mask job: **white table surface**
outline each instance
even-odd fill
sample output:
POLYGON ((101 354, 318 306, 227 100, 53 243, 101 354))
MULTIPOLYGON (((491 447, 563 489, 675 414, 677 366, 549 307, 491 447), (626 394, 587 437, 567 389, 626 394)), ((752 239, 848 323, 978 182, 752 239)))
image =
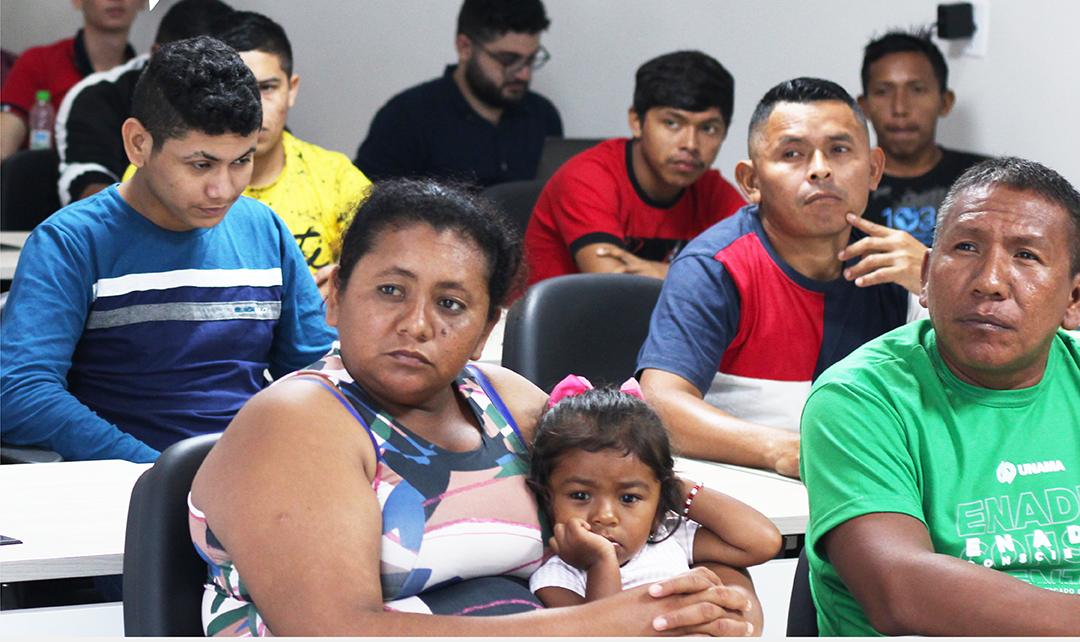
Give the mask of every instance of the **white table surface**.
MULTIPOLYGON (((0 533, 20 539, 25 543, 0 547, 0 579, 4 582, 115 574, 121 574, 128 502, 133 484, 150 465, 112 460, 0 466, 0 533)), ((800 482, 762 471, 687 459, 676 459, 678 472, 748 503, 770 518, 784 535, 804 534, 807 520, 806 491, 800 482)), ((105 605, 8 611, 0 616, 6 631, 36 631, 38 635, 117 635, 122 629, 122 612, 119 603, 105 605)), ((794 560, 776 560, 751 570, 767 614, 767 635, 782 635, 794 560)))
MULTIPOLYGON (((10 249, 6 247, 0 249, 0 279, 5 280, 12 280, 20 253, 20 249, 10 249)), ((30 234, 30 232, 20 231, 4 231, 0 233, 0 244, 17 248, 21 248, 30 234)))
MULTIPOLYGON (((130 491, 136 480, 150 465, 110 460, 48 464, 7 465, 0 467, 0 533, 19 539, 24 543, 0 547, 0 579, 5 582, 114 574, 122 571, 123 544, 130 491)), ((784 536, 805 533, 808 511, 805 488, 800 482, 763 471, 680 458, 675 465, 680 473, 730 495, 752 506, 770 518, 784 536)))
POLYGON ((118 574, 122 572, 123 549, 130 492, 136 480, 151 465, 115 460, 9 465, 0 466, 0 534, 19 539, 24 543, 0 546, 0 580, 6 582, 118 574))
POLYGON ((683 458, 676 458, 676 471, 684 477, 703 482, 706 486, 727 494, 755 508, 769 518, 777 527, 783 536, 805 534, 808 521, 808 500, 805 487, 800 481, 784 477, 772 472, 730 465, 683 458))

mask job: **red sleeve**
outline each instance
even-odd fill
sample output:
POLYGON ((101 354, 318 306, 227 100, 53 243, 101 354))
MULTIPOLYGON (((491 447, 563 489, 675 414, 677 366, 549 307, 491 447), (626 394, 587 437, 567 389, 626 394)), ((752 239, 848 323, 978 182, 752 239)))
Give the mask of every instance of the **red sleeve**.
POLYGON ((74 39, 68 38, 49 45, 28 49, 18 57, 0 91, 0 103, 8 110, 21 115, 24 119, 28 118, 29 112, 36 101, 36 93, 40 90, 47 90, 51 93, 50 99, 54 109, 58 111, 64 96, 72 86, 81 80, 82 76, 74 63, 74 39))
POLYGON ((545 202, 552 225, 572 254, 576 242, 587 236, 598 239, 592 242, 610 242, 621 246, 626 232, 625 208, 621 207, 621 194, 617 173, 624 170, 624 145, 611 145, 615 150, 593 148, 573 159, 557 173, 549 185, 550 193, 545 202))
POLYGON ((0 90, 0 102, 10 111, 17 114, 26 119, 31 108, 36 100, 36 92, 40 86, 35 76, 35 71, 41 67, 36 58, 37 50, 31 49, 19 56, 0 90))

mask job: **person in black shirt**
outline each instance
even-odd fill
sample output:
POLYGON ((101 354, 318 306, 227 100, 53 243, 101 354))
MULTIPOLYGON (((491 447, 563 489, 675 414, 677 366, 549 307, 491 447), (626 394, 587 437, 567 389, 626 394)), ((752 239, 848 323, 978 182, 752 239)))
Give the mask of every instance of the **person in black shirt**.
POLYGON ((444 75, 398 94, 376 113, 365 141, 360 145, 354 164, 372 180, 389 177, 431 177, 468 181, 480 186, 534 178, 546 136, 562 136, 562 121, 552 102, 528 89, 532 74, 550 58, 540 43, 540 35, 550 24, 541 0, 465 0, 459 15, 456 43, 460 63, 446 67, 444 75))
POLYGON ((927 33, 894 31, 866 45, 862 69, 863 95, 858 98, 859 104, 871 121, 886 158, 885 173, 877 189, 873 191, 864 216, 866 220, 895 229, 906 231, 925 246, 931 246, 937 211, 953 182, 967 169, 988 157, 943 148, 936 143, 936 130, 938 119, 947 115, 955 104, 955 93, 947 88, 947 67, 944 57, 927 33))

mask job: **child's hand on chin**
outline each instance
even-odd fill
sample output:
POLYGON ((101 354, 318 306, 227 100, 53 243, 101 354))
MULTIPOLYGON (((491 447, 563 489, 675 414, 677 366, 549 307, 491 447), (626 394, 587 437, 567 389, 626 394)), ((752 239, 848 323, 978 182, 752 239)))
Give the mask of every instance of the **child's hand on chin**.
POLYGON ((557 555, 566 563, 580 570, 587 571, 595 565, 609 557, 616 558, 616 544, 601 536, 592 532, 590 526, 583 520, 579 518, 572 518, 567 522, 554 525, 554 536, 549 542, 557 555))

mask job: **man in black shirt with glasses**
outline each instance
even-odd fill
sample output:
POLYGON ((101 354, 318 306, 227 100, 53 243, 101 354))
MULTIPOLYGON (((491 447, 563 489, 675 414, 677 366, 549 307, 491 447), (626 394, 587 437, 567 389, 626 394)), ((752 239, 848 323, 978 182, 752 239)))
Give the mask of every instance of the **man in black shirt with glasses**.
POLYGON ((465 0, 459 14, 456 43, 460 63, 447 67, 444 76, 409 89, 392 98, 374 117, 367 137, 359 149, 354 163, 371 179, 398 176, 424 176, 465 180, 481 186, 516 180, 526 180, 534 178, 546 136, 563 136, 560 116, 550 101, 528 89, 533 74, 551 57, 540 44, 540 35, 550 24, 541 0, 465 0))

